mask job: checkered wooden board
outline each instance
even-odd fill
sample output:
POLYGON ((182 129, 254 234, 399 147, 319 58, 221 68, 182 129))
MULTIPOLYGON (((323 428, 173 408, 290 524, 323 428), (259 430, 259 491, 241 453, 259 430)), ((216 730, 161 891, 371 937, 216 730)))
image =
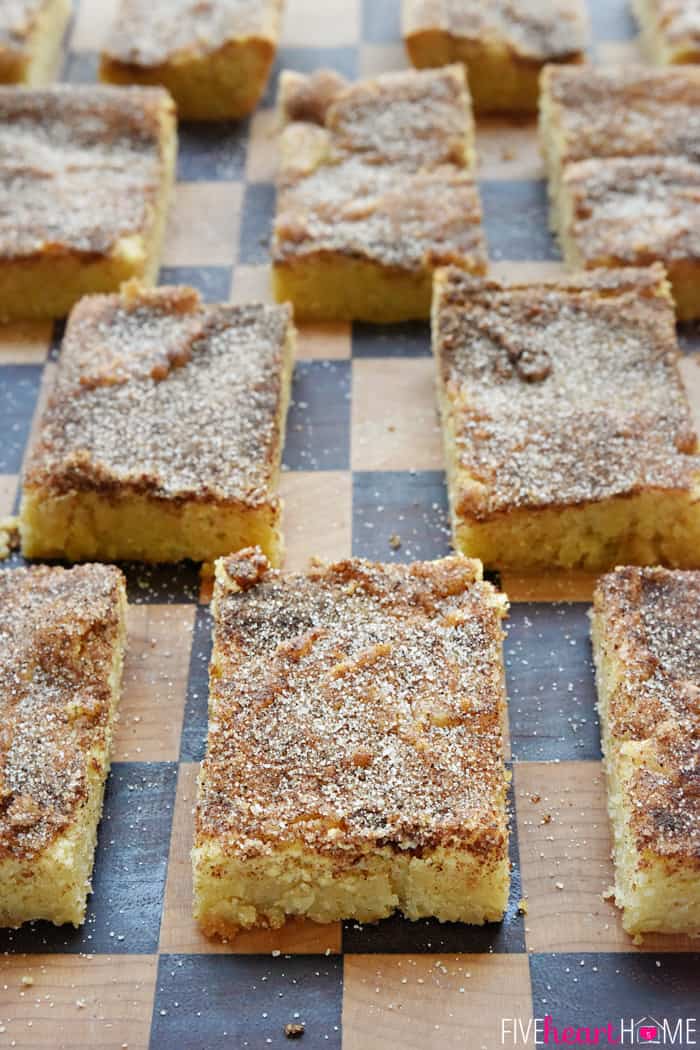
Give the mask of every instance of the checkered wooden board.
MULTIPOLYGON (((700 999, 700 955, 682 938, 650 938, 638 949, 622 931, 617 911, 602 897, 612 878, 586 613, 593 580, 583 577, 501 580, 513 603, 506 649, 509 684, 509 756, 512 768, 512 894, 505 922, 482 929, 394 918, 370 927, 293 923, 279 932, 242 935, 231 947, 205 942, 191 920, 190 851, 196 768, 204 750, 210 619, 195 567, 157 568, 129 565, 130 641, 121 713, 86 925, 80 932, 42 925, 0 935, 0 1048, 182 1048, 186 1050, 284 1047, 286 1023, 302 1021, 304 1048, 492 1048, 511 1044, 516 1023, 550 1013, 559 1026, 696 1016, 700 999)), ((301 329, 281 486, 286 502, 287 567, 302 568, 311 554, 409 560, 441 556, 449 551, 443 464, 435 409, 428 325, 333 324, 301 329)), ((209 301, 269 297, 267 246, 273 209, 275 73, 260 110, 243 125, 181 126, 178 186, 164 254, 163 281, 193 283, 209 301)), ((493 270, 525 279, 560 269, 559 254, 547 228, 546 190, 533 124, 490 120, 479 124, 480 185, 493 270)), ((330 66, 351 77, 404 66, 397 0, 289 0, 277 70, 330 66)), ((0 329, 0 516, 16 508, 23 455, 59 353, 61 327, 33 323, 0 329)), ((82 0, 69 37, 64 79, 92 82, 112 0, 82 0)), ((639 57, 624 0, 589 0, 593 33, 592 60, 607 62, 639 57)), ((700 411, 699 330, 683 330, 684 373, 700 411)), ((679 1045, 698 1037, 687 1026, 679 1045)))

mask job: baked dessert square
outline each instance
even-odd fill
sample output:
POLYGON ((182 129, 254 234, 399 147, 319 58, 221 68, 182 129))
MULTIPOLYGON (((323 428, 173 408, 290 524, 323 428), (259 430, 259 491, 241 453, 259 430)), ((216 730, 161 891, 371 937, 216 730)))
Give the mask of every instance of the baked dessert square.
POLYGON ((483 273, 487 264, 479 199, 474 176, 473 122, 463 67, 451 66, 440 70, 383 74, 377 78, 350 84, 334 73, 322 70, 309 77, 287 72, 281 78, 279 108, 283 125, 277 208, 273 240, 273 282, 278 301, 292 301, 297 319, 389 322, 429 317, 433 272, 437 266, 452 263, 483 273))
POLYGON ((661 266, 640 270, 599 270, 551 283, 505 284, 449 269, 437 273, 432 330, 454 546, 494 567, 526 572, 556 567, 599 571, 623 562, 700 567, 700 456, 687 397, 679 374, 673 306, 661 266))
POLYGON ((284 0, 207 0, 203 3, 194 3, 190 0, 121 0, 113 27, 101 57, 100 76, 102 80, 119 84, 137 83, 164 85, 174 97, 180 119, 205 120, 238 119, 247 115, 254 109, 263 93, 277 49, 284 0))
POLYGON ((307 573, 283 575, 271 569, 259 550, 250 549, 217 561, 213 608, 215 624, 210 679, 208 748, 200 773, 193 858, 195 916, 206 935, 230 938, 241 928, 281 926, 287 916, 304 916, 320 923, 352 918, 362 922, 376 921, 399 909, 410 919, 425 917, 479 924, 502 919, 509 890, 508 834, 502 736, 505 698, 501 623, 508 601, 483 579, 480 563, 456 556, 428 563, 379 565, 355 558, 330 564, 313 563, 307 573))
POLYGON ((614 847, 616 904, 623 910, 622 920, 625 930, 639 938, 647 932, 700 934, 700 632, 700 572, 622 567, 600 579, 595 592, 592 627, 602 737, 614 847))
POLYGON ((669 64, 696 63, 700 62, 700 9, 697 0, 631 0, 631 5, 640 25, 642 41, 651 60, 660 64, 669 64))
POLYGON ((13 0, 0 6, 0 84, 22 83, 33 86, 48 84, 56 74, 62 47, 63 37, 72 9, 70 0, 13 0))
POLYGON ((83 294, 116 291, 123 281, 135 277, 147 283, 155 283, 175 165, 176 135, 174 107, 169 95, 160 88, 119 88, 92 85, 76 86, 61 85, 43 89, 0 87, 0 320, 63 317, 83 294))
POLYGON ((294 353, 294 335, 288 306, 202 304, 196 291, 186 288, 143 289, 130 282, 119 295, 85 297, 72 312, 63 343, 56 382, 24 472, 20 520, 21 547, 25 557, 173 562, 188 558, 204 562, 256 542, 275 563, 282 557, 281 502, 276 493, 294 353))
POLYGON ((15 927, 29 920, 47 919, 58 925, 84 921, 106 778, 109 771, 112 733, 118 705, 126 634, 126 594, 123 574, 112 566, 86 565, 67 570, 56 566, 0 571, 0 874, 0 925, 15 927))
POLYGON ((700 252, 697 230, 700 205, 698 166, 700 155, 700 128, 696 116, 700 102, 700 69, 648 70, 633 67, 607 70, 548 68, 543 72, 540 123, 542 145, 548 169, 552 227, 557 231, 566 262, 573 267, 649 265, 652 261, 663 261, 670 278, 680 320, 700 316, 700 252))
POLYGON ((443 66, 453 62, 462 62, 467 69, 469 87, 476 112, 536 112, 538 103, 539 75, 545 63, 580 63, 584 61, 588 35, 586 9, 583 0, 402 0, 402 22, 404 39, 411 63, 418 68, 443 66))
POLYGON ((552 189, 566 164, 593 158, 656 156, 686 158, 692 161, 700 160, 700 130, 696 116, 700 103, 700 70, 691 67, 659 69, 633 65, 602 67, 546 66, 542 74, 539 118, 541 144, 552 189))

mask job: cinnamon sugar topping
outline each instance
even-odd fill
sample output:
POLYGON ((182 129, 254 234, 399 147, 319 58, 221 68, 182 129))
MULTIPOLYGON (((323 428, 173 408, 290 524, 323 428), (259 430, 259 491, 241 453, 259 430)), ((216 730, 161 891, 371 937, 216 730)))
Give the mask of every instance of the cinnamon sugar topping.
POLYGON ((18 87, 0 88, 0 259, 17 259, 41 253, 74 251, 91 255, 108 254, 121 238, 143 233, 151 221, 162 181, 161 114, 173 111, 170 97, 159 88, 115 88, 107 86, 60 86, 37 90, 18 87))
POLYGON ((36 22, 37 17, 46 4, 46 0, 3 0, 0 10, 0 50, 17 51, 21 52, 36 22))
POLYGON ((47 846, 70 823, 77 808, 87 795, 86 766, 91 750, 108 744, 111 691, 109 678, 120 633, 120 606, 124 599, 124 581, 121 572, 112 566, 87 565, 69 569, 41 567, 0 572, 0 856, 28 857, 47 846))
POLYGON ((552 133, 560 142, 561 162, 616 156, 645 156, 658 155, 684 157, 697 161, 700 157, 700 70, 688 66, 662 70, 638 66, 603 68, 564 66, 551 66, 543 73, 543 93, 548 98, 551 109, 552 133))
POLYGON ((252 856, 282 842, 299 841, 322 852, 385 845, 408 850, 454 845, 501 859, 506 846, 501 728, 504 699, 500 622, 506 601, 481 579, 481 564, 459 557, 409 565, 379 565, 356 559, 312 567, 307 575, 262 571, 260 552, 249 550, 219 561, 214 602, 216 625, 211 674, 209 748, 203 768, 197 823, 198 837, 217 836, 229 850, 252 856))
POLYGON ((480 0, 414 0, 409 6, 405 35, 426 31, 442 30, 457 38, 472 41, 496 41, 510 50, 518 57, 534 61, 563 60, 579 54, 586 46, 586 28, 582 5, 572 0, 489 0, 488 4, 480 0))
POLYGON ((642 271, 604 271, 551 284, 506 286, 450 270, 439 276, 434 346, 459 462, 475 484, 462 495, 459 511, 481 519, 515 508, 575 504, 639 491, 650 486, 662 489, 688 488, 700 472, 700 459, 686 395, 677 368, 677 349, 672 305, 665 293, 661 269, 642 271))
POLYGON ((691 859, 700 865, 700 651, 700 572, 631 568, 620 568, 600 579, 595 596, 595 611, 603 620, 605 646, 615 651, 624 666, 624 676, 617 682, 608 701, 608 718, 613 745, 620 746, 624 741, 647 742, 652 758, 636 771, 630 788, 634 801, 634 827, 641 844, 668 858, 691 859))
POLYGON ((413 268, 445 262, 470 260, 481 267, 486 259, 480 227, 480 205, 471 169, 473 165, 473 126, 463 69, 455 65, 445 69, 387 74, 352 85, 325 70, 308 77, 290 73, 283 75, 279 106, 287 126, 283 132, 277 220, 275 224, 274 258, 283 262, 308 253, 334 252, 372 259, 384 265, 413 268))
POLYGON ((185 288, 161 288, 149 292, 130 285, 120 295, 85 297, 71 315, 63 346, 58 375, 25 476, 25 484, 47 486, 55 492, 84 488, 141 491, 163 499, 225 499, 257 505, 268 500, 281 439, 279 420, 284 355, 290 320, 288 307, 202 305, 196 292, 185 288))
POLYGON ((236 39, 262 38, 267 39, 274 38, 274 28, 282 7, 282 0, 121 0, 116 21, 107 49, 109 57, 125 63, 146 67, 159 65, 170 60, 179 53, 207 54, 236 39))

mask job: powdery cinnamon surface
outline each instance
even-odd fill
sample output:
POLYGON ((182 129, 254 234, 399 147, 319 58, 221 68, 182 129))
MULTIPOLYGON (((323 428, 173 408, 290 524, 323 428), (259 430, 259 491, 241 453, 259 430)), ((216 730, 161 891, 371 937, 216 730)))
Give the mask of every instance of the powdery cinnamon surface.
POLYGON ((163 64, 179 53, 207 54, 234 40, 265 39, 275 44, 283 0, 121 0, 105 53, 108 57, 125 63, 146 67, 163 64))
POLYGON ((542 90, 549 102, 552 135, 559 140, 557 147, 561 162, 616 156, 677 156, 697 161, 700 157, 700 70, 691 66, 659 69, 632 65, 622 67, 602 68, 567 66, 551 66, 543 73, 542 90))
POLYGON ((680 157, 657 157, 591 159, 568 165, 562 177, 563 190, 571 202, 572 219, 563 234, 572 238, 585 265, 642 265, 655 261, 686 260, 697 265, 700 261, 700 165, 680 157))
POLYGON ((453 261, 484 268, 486 257, 480 222, 481 210, 473 174, 473 120, 462 67, 452 66, 443 69, 385 74, 352 85, 331 71, 320 71, 309 77, 291 73, 283 76, 279 102, 282 118, 287 124, 282 137, 282 155, 273 254, 277 262, 293 262, 296 257, 317 253, 341 254, 370 259, 388 267, 411 269, 453 261))
POLYGON ((164 161, 160 114, 174 112, 170 96, 160 88, 58 85, 47 88, 0 87, 0 260, 17 260, 43 253, 79 252, 87 257, 105 255, 124 237, 144 233, 149 227, 161 188, 164 161))
POLYGON ((283 574, 271 570, 259 550, 251 549, 219 561, 214 599, 215 631, 211 676, 209 737, 196 820, 197 845, 212 837, 225 852, 248 857, 293 841, 315 851, 343 853, 385 845, 418 852, 441 845, 471 850, 487 864, 502 860, 507 846, 502 745, 504 682, 501 651, 505 598, 480 578, 480 563, 457 557, 410 565, 381 565, 357 559, 312 566, 307 574, 283 574))
POLYGON ((120 604, 124 595, 124 578, 116 567, 89 564, 69 569, 45 567, 0 571, 0 857, 28 858, 47 847, 72 821, 87 795, 86 763, 91 749, 106 747, 111 695, 109 677, 120 630, 120 604))
POLYGON ((481 0, 405 0, 405 35, 440 30, 461 39, 477 42, 486 48, 490 43, 504 46, 513 52, 514 57, 532 61, 561 60, 579 55, 586 47, 587 25, 584 5, 578 0, 490 0, 486 3, 481 0))
POLYGON ((687 489, 700 471, 700 460, 687 397, 678 371, 673 306, 661 292, 663 275, 659 267, 644 271, 600 271, 550 284, 510 285, 473 277, 453 269, 439 276, 434 348, 459 463, 475 484, 457 498, 457 512, 482 520, 516 508, 573 505, 649 489, 687 489))
POLYGON ((648 0, 658 31, 670 45, 690 45, 700 48, 700 0, 648 0))
POLYGON ((21 53, 35 24, 37 16, 46 5, 48 0, 4 0, 0 7, 0 51, 4 50, 21 53))
POLYGON ((642 766, 636 771, 628 788, 633 804, 633 825, 640 849, 650 848, 659 855, 700 865, 700 572, 626 567, 601 577, 595 592, 594 607, 604 654, 622 664, 622 675, 608 701, 608 726, 613 749, 625 741, 649 741, 650 749, 642 766))
POLYGON ((187 288, 160 288, 149 292, 129 284, 120 295, 85 297, 71 315, 63 345, 56 382, 25 472, 25 487, 41 486, 57 493, 83 488, 118 493, 139 492, 163 499, 232 500, 255 506, 268 502, 282 437, 278 420, 282 390, 285 349, 291 314, 288 306, 202 304, 197 293, 187 288))

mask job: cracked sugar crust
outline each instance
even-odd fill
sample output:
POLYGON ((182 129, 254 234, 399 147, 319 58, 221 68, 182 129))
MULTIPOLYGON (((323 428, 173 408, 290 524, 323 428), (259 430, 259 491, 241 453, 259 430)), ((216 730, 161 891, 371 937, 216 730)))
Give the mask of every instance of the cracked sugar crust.
POLYGON ((570 197, 572 218, 563 233, 572 238, 585 265, 616 263, 620 265, 643 265, 653 261, 700 260, 700 166, 682 158, 643 157, 582 161, 568 166, 563 175, 563 190, 570 197))
POLYGON ((473 482, 462 494, 457 512, 482 520, 521 507, 564 506, 639 492, 647 488, 687 489, 700 472, 700 460, 688 402, 678 370, 674 314, 660 266, 643 271, 601 271, 549 284, 505 285, 452 270, 439 274, 433 339, 447 414, 460 466, 473 482))
POLYGON ((504 702, 501 619, 508 603, 481 576, 481 563, 456 556, 428 563, 382 565, 356 559, 312 566, 306 575, 273 572, 257 548, 219 560, 214 598, 215 632, 211 673, 209 737, 196 820, 198 841, 214 836, 227 851, 250 856, 270 850, 282 842, 299 842, 317 851, 342 853, 385 845, 413 851, 442 845, 468 849, 484 859, 503 858, 507 844, 502 729, 504 702))
POLYGON ((25 486, 47 487, 53 494, 83 489, 117 493, 140 492, 167 500, 233 501, 256 507, 269 501, 281 440, 279 420, 284 364, 291 317, 288 306, 245 305, 204 305, 191 288, 164 288, 146 291, 131 283, 118 295, 85 297, 71 314, 62 349, 57 378, 25 476, 25 486))
POLYGON ((585 48, 587 40, 587 24, 584 5, 578 0, 489 0, 488 4, 480 0, 405 0, 407 7, 404 30, 404 35, 434 30, 442 30, 457 38, 478 42, 487 48, 491 44, 504 44, 517 58, 538 62, 578 56, 585 48))
POLYGON ((674 155, 697 161, 700 157, 700 70, 689 66, 672 69, 656 69, 634 66, 605 69, 588 67, 552 66, 543 72, 542 90, 552 123, 550 133, 555 136, 563 135, 560 162, 615 156, 674 155))
POLYGON ((42 567, 0 572, 0 857, 28 858, 44 848, 71 823, 78 808, 87 796, 86 763, 92 748, 106 746, 111 698, 110 677, 114 652, 120 633, 120 611, 124 598, 124 580, 121 572, 112 566, 86 565, 70 569, 42 567))
POLYGON ((480 203, 473 176, 473 121, 463 68, 455 65, 438 70, 391 73, 351 85, 330 71, 320 71, 309 77, 288 73, 283 75, 279 102, 284 128, 273 254, 277 262, 293 262, 296 257, 325 252, 368 258, 387 266, 409 269, 468 259, 485 265, 480 203))
POLYGON ((266 39, 276 43, 278 22, 282 12, 282 0, 148 0, 121 0, 106 52, 110 58, 124 63, 147 67, 160 65, 183 53, 206 54, 214 51, 233 40, 266 39))
POLYGON ((61 85, 43 89, 0 87, 0 259, 9 260, 25 258, 48 252, 76 251, 92 257, 109 253, 122 238, 143 233, 150 223, 161 188, 164 163, 161 124, 163 114, 175 113, 168 93, 159 88, 61 85))
POLYGON ((594 614, 599 619, 603 648, 622 664, 622 676, 616 683, 608 702, 608 725, 613 742, 618 745, 626 741, 651 742, 650 759, 634 772, 630 790, 634 800, 633 823, 640 848, 652 847, 656 853, 677 858, 693 858, 700 866, 700 572, 624 567, 600 578, 594 597, 594 614))
POLYGON ((684 45, 689 42, 700 47, 700 0, 648 0, 651 9, 658 29, 665 41, 672 45, 684 45))
POLYGON ((47 0, 4 0, 0 6, 0 50, 16 51, 21 53, 35 25, 37 16, 46 5, 47 0))

